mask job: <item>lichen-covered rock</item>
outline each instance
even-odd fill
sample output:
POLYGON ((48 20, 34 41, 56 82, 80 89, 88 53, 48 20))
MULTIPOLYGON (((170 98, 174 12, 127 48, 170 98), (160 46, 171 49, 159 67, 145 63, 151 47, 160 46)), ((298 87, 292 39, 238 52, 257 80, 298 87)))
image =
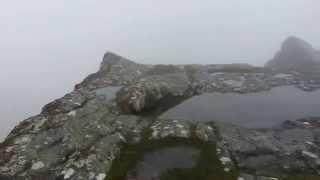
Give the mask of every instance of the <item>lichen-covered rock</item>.
POLYGON ((188 138, 191 137, 193 129, 192 128, 192 123, 188 121, 181 120, 163 119, 158 119, 156 122, 151 125, 152 133, 151 139, 160 139, 170 137, 188 138))
POLYGON ((305 125, 297 126, 291 126, 291 128, 285 127, 281 127, 273 129, 262 130, 254 129, 248 129, 232 126, 220 126, 220 130, 223 141, 227 144, 226 148, 230 150, 237 161, 240 168, 253 170, 261 174, 267 174, 271 175, 278 174, 282 172, 299 171, 301 172, 316 173, 318 168, 320 148, 317 138, 319 129, 314 126, 320 121, 312 121, 305 125))
MULTIPOLYGON (((152 108, 163 98, 167 96, 184 96, 189 88, 189 80, 185 72, 181 71, 181 72, 173 70, 171 66, 169 66, 169 70, 162 74, 160 74, 158 68, 154 68, 147 73, 151 75, 145 77, 140 79, 136 82, 129 86, 124 88, 118 93, 117 97, 117 101, 122 110, 127 113, 135 113, 144 111, 152 108)), ((162 67, 161 70, 166 68, 162 67)))
POLYGON ((95 73, 90 75, 86 78, 79 84, 74 88, 81 90, 91 90, 103 87, 110 86, 114 86, 127 85, 134 81, 138 78, 145 72, 150 69, 151 66, 139 64, 131 61, 125 58, 115 54, 111 52, 107 52, 104 56, 99 71, 95 73))

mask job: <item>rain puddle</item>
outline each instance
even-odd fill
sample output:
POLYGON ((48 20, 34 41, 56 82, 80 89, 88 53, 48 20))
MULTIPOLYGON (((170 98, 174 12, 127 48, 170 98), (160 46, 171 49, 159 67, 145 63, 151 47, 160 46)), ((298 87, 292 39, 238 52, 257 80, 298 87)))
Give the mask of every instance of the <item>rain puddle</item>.
POLYGON ((237 172, 232 171, 230 172, 225 172, 223 167, 216 154, 216 148, 214 144, 204 143, 197 141, 177 139, 173 139, 171 140, 163 140, 136 145, 128 145, 122 149, 120 157, 114 161, 113 166, 106 180, 184 180, 196 180, 200 179, 227 180, 237 180, 237 172))
POLYGON ((199 158, 200 150, 194 147, 180 146, 175 147, 168 147, 164 148, 145 154, 142 161, 138 163, 134 169, 130 170, 127 176, 127 180, 149 180, 160 179, 162 174, 174 169, 189 169, 195 167, 196 163, 196 159, 199 158))
POLYGON ((110 87, 106 87, 98 89, 97 89, 95 93, 98 98, 99 99, 103 101, 107 102, 116 98, 116 95, 118 91, 123 87, 121 86, 108 86, 110 87))
POLYGON ((292 86, 283 86, 274 88, 272 90, 255 93, 244 94, 226 93, 213 93, 196 96, 171 109, 163 114, 162 117, 171 118, 185 119, 199 121, 215 121, 233 124, 249 128, 267 128, 275 126, 286 120, 294 120, 307 117, 319 117, 320 113, 319 109, 320 105, 320 90, 310 92, 306 92, 292 86))

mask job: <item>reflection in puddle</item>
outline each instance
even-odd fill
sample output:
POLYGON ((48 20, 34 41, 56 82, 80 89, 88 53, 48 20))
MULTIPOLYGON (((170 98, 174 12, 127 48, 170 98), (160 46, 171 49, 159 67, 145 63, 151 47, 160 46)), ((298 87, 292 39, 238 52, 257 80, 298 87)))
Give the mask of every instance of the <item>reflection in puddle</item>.
POLYGON ((202 142, 196 139, 166 138, 165 139, 153 141, 145 141, 139 144, 126 144, 121 150, 120 156, 116 159, 114 161, 108 175, 107 180, 200 180, 204 179, 217 180, 236 180, 239 174, 236 168, 228 172, 224 172, 224 167, 221 163, 216 153, 216 148, 215 144, 202 142))
POLYGON ((99 99, 104 101, 107 102, 116 98, 116 95, 118 91, 123 87, 121 86, 111 86, 102 88, 96 90, 96 95, 98 98, 99 99))
POLYGON ((151 180, 160 179, 161 174, 173 169, 186 169, 193 168, 196 164, 196 160, 199 158, 200 150, 193 147, 181 146, 179 147, 169 147, 145 154, 142 161, 133 169, 129 171, 127 178, 129 180, 151 180))
POLYGON ((266 128, 274 126, 286 120, 292 120, 314 116, 320 116, 320 112, 318 108, 320 105, 320 91, 306 92, 291 86, 275 87, 271 90, 257 93, 244 94, 226 93, 214 93, 206 94, 194 97, 171 109, 161 116, 169 118, 189 119, 197 121, 219 121, 251 128, 266 128))

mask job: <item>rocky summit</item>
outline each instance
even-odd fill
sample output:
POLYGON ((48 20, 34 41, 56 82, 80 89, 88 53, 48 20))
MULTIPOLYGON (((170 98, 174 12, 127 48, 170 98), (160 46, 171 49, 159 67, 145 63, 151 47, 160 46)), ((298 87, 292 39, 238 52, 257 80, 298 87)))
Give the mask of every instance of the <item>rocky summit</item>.
MULTIPOLYGON (((52 180, 56 179, 79 180, 93 180, 116 179, 114 175, 119 172, 115 166, 120 167, 121 171, 130 169, 129 166, 124 166, 120 160, 124 150, 129 148, 129 154, 134 154, 130 146, 139 144, 143 146, 153 142, 179 140, 212 144, 215 148, 207 149, 204 154, 209 154, 217 157, 224 173, 232 173, 223 179, 243 180, 260 179, 303 179, 307 177, 311 179, 319 179, 320 165, 320 117, 307 117, 299 119, 290 119, 273 128, 245 128, 220 122, 203 122, 190 119, 176 119, 164 118, 160 115, 183 101, 193 96, 215 92, 244 94, 262 92, 266 92, 275 87, 282 86, 294 86, 303 91, 317 91, 320 87, 320 76, 296 71, 283 71, 240 64, 226 65, 146 65, 136 63, 113 53, 107 52, 104 57, 99 70, 86 78, 80 83, 76 85, 74 91, 44 106, 41 113, 23 121, 13 129, 4 142, 0 144, 0 180, 16 179, 33 180, 52 180)), ((288 39, 277 58, 290 57, 284 54, 293 50, 297 50, 297 56, 311 50, 310 46, 302 43, 297 45, 295 39, 288 39)), ((129 159, 121 158, 130 161, 130 155, 129 159)))

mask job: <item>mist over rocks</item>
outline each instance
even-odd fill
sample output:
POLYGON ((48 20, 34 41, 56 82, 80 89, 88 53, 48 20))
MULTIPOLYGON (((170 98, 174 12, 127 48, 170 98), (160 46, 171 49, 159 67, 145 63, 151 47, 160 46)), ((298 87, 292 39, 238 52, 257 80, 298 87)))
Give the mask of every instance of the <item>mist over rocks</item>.
POLYGON ((319 51, 315 50, 312 46, 312 45, 305 41, 296 37, 292 36, 288 38, 282 43, 280 51, 275 55, 273 59, 268 62, 265 66, 269 68, 276 69, 289 70, 304 71, 306 72, 315 71, 319 70, 320 66, 320 60, 319 51))
MULTIPOLYGON (((238 177, 250 177, 266 175, 271 176, 285 175, 298 169, 300 173, 317 174, 319 170, 320 155, 319 126, 320 118, 315 117, 311 119, 290 120, 280 127, 268 129, 246 129, 226 124, 216 124, 216 122, 196 122, 189 120, 166 119, 161 117, 162 113, 178 104, 182 101, 196 95, 214 92, 243 94, 256 92, 267 91, 274 87, 292 85, 304 91, 314 91, 320 89, 320 76, 309 76, 304 73, 271 71, 267 68, 240 64, 224 65, 151 65, 139 64, 113 53, 109 52, 105 54, 99 70, 85 78, 82 82, 76 85, 74 90, 63 97, 45 105, 41 113, 23 121, 13 129, 4 142, 0 144, 0 179, 22 179, 26 180, 41 179, 69 179, 73 180, 86 179, 104 179, 110 173, 114 160, 118 158, 124 145, 151 141, 166 138, 176 138, 195 139, 202 141, 217 144, 217 154, 225 167, 226 173, 230 171, 238 171, 247 174, 238 177), (289 137, 299 134, 298 141, 289 137)), ((278 57, 287 57, 296 49, 298 56, 311 58, 309 53, 314 52, 311 46, 300 40, 290 37, 284 44, 278 57)))

